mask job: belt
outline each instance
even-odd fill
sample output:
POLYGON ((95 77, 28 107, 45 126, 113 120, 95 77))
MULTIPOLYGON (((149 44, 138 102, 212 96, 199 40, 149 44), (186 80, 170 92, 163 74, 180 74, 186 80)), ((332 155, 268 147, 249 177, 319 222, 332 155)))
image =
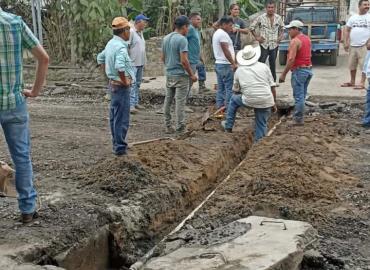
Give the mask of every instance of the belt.
POLYGON ((310 69, 313 67, 311 66, 297 66, 299 67, 295 67, 295 69, 310 69))

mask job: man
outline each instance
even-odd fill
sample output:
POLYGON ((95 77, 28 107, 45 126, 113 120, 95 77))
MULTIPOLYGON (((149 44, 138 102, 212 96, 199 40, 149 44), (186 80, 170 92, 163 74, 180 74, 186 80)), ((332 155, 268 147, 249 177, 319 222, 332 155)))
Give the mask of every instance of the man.
POLYGON ((365 89, 366 74, 362 74, 361 81, 359 85, 355 85, 356 74, 358 65, 360 66, 361 70, 364 65, 364 61, 367 52, 366 45, 367 40, 370 38, 370 14, 368 14, 369 8, 369 0, 360 0, 358 4, 359 10, 359 14, 351 16, 346 25, 344 34, 344 47, 346 52, 349 52, 349 60, 350 78, 350 82, 343 83, 341 86, 344 87, 354 87, 354 89, 365 89))
POLYGON ((302 31, 304 25, 301 21, 293 20, 287 27, 291 40, 288 51, 287 63, 285 68, 279 79, 279 82, 284 82, 287 74, 291 69, 292 73, 291 82, 293 90, 293 94, 295 101, 295 108, 292 125, 304 125, 304 113, 305 101, 307 93, 307 89, 310 81, 313 75, 312 73, 311 50, 311 41, 308 36, 304 35, 302 31))
POLYGON ((235 57, 235 53, 233 43, 228 33, 232 32, 233 23, 233 19, 230 17, 222 17, 219 21, 220 27, 214 34, 212 40, 213 51, 215 58, 215 67, 217 78, 217 85, 218 87, 216 97, 216 104, 217 108, 225 107, 226 110, 232 94, 233 78, 235 69, 236 70, 237 66, 234 59, 235 57))
POLYGON ((0 44, 1 79, 0 88, 0 122, 16 172, 15 175, 16 188, 18 195, 18 201, 21 214, 21 221, 24 223, 32 222, 38 215, 36 211, 36 200, 37 194, 33 184, 33 172, 30 154, 29 114, 28 114, 26 98, 32 98, 38 96, 44 84, 48 67, 49 57, 45 51, 31 31, 23 21, 21 17, 5 12, 0 7, 0 30, 2 38, 0 44), (36 76, 32 89, 23 89, 23 49, 29 49, 37 61, 36 76))
POLYGON ((362 122, 358 123, 363 127, 369 129, 370 129, 370 38, 369 38, 366 44, 367 49, 367 53, 364 66, 363 69, 363 74, 365 74, 368 80, 369 84, 367 91, 366 99, 366 103, 365 114, 363 118, 362 122))
POLYGON ((259 60, 260 62, 265 63, 268 56, 269 60, 269 64, 272 75, 276 82, 276 60, 278 52, 278 47, 280 42, 283 38, 283 30, 284 24, 281 16, 275 13, 276 9, 275 2, 271 0, 266 2, 266 12, 257 18, 252 24, 250 28, 253 35, 260 44, 261 48, 261 56, 259 60))
POLYGON ((129 51, 129 55, 133 63, 135 74, 135 83, 132 84, 130 96, 130 113, 133 114, 137 113, 139 109, 144 109, 144 106, 139 105, 140 91, 140 86, 142 81, 143 75, 143 70, 146 60, 145 44, 145 40, 143 35, 143 31, 145 28, 149 19, 142 14, 135 17, 135 23, 134 27, 130 30, 129 51))
POLYGON ((166 73, 166 93, 164 105, 164 110, 166 133, 170 134, 176 132, 178 136, 186 132, 185 105, 189 87, 189 77, 192 83, 197 82, 197 77, 195 76, 188 59, 188 42, 186 36, 189 30, 189 19, 185 16, 179 16, 174 21, 175 30, 164 38, 162 46, 162 60, 165 65, 166 73), (172 127, 170 110, 174 97, 176 100, 176 130, 172 127))
POLYGON ((258 60, 261 54, 260 46, 254 47, 248 44, 244 49, 238 52, 237 59, 239 66, 235 73, 234 84, 234 89, 242 94, 233 94, 228 108, 226 120, 221 123, 223 126, 226 132, 231 132, 234 124, 237 109, 241 106, 253 108, 255 113, 255 143, 266 135, 268 127, 268 120, 271 112, 271 108, 276 111, 275 101, 276 99, 275 82, 273 79, 271 72, 266 64, 258 62, 258 60))
POLYGON ((128 41, 130 37, 130 26, 126 18, 120 17, 115 17, 112 23, 113 37, 107 44, 104 50, 97 55, 97 63, 103 67, 109 80, 109 86, 111 91, 110 112, 109 118, 110 120, 110 127, 112 136, 113 154, 117 156, 122 156, 127 154, 127 146, 126 137, 129 126, 130 110, 130 93, 131 83, 135 83, 135 73, 131 64, 131 60, 128 54, 128 41))

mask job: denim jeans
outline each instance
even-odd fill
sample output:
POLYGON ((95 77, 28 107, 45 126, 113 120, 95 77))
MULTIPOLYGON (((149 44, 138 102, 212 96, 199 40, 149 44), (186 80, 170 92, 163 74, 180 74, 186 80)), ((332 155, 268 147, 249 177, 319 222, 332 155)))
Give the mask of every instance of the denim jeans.
POLYGON ((130 114, 130 87, 119 86, 115 85, 110 85, 111 92, 110 113, 109 117, 110 121, 110 126, 112 137, 113 153, 117 155, 122 155, 127 154, 127 145, 126 138, 129 126, 130 114))
POLYGON ((30 154, 30 145, 29 122, 29 115, 27 109, 27 103, 25 102, 22 104, 18 105, 15 109, 7 111, 0 111, 0 123, 3 130, 10 154, 15 167, 15 176, 16 188, 18 195, 19 208, 22 214, 30 214, 34 212, 36 207, 36 200, 37 194, 33 184, 33 172, 30 154))
POLYGON ((304 119, 305 100, 307 95, 307 89, 310 81, 313 75, 311 68, 298 68, 293 71, 292 70, 291 83, 293 90, 293 94, 295 101, 295 109, 293 117, 294 121, 298 122, 303 123, 304 119))
POLYGON ((226 110, 227 109, 232 93, 234 74, 233 70, 230 64, 215 64, 215 69, 217 77, 217 84, 216 103, 217 108, 221 108, 222 106, 226 106, 226 110))
MULTIPOLYGON (((267 127, 269 117, 270 117, 271 112, 271 108, 254 108, 255 118, 255 137, 254 141, 256 142, 265 136, 267 133, 268 125, 267 127)), ((225 128, 228 129, 232 129, 234 125, 236 113, 239 107, 244 106, 242 107, 246 107, 242 101, 242 95, 240 94, 233 94, 230 101, 227 113, 226 120, 225 128)))
POLYGON ((165 124, 167 128, 172 127, 171 118, 171 106, 175 98, 176 106, 175 110, 176 114, 176 131, 180 132, 184 130, 186 126, 185 109, 185 105, 189 87, 189 77, 185 75, 183 76, 167 76, 166 80, 166 94, 164 104, 164 108, 165 124))
POLYGON ((366 105, 365 114, 362 122, 363 126, 370 127, 370 86, 369 84, 367 91, 366 101, 366 105))
POLYGON ((201 81, 206 81, 206 72, 205 65, 203 63, 199 63, 196 67, 198 75, 198 80, 201 81))
POLYGON ((130 97, 130 107, 134 107, 139 104, 140 93, 139 92, 143 76, 143 66, 137 66, 135 67, 134 68, 135 75, 136 77, 136 81, 132 84, 131 88, 130 97))
POLYGON ((268 56, 269 60, 269 66, 273 77, 275 82, 276 82, 276 60, 278 52, 278 47, 274 49, 270 50, 271 49, 266 49, 261 46, 260 45, 261 51, 261 55, 258 61, 264 63, 266 62, 268 56))

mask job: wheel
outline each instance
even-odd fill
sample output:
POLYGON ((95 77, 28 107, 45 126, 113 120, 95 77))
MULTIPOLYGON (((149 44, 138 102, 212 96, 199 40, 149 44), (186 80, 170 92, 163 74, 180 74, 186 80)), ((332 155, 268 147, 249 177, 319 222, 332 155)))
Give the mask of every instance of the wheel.
POLYGON ((287 59, 287 51, 279 51, 279 64, 283 66, 286 65, 287 59))
POLYGON ((336 66, 337 64, 337 59, 338 53, 337 55, 337 50, 333 50, 330 52, 329 59, 329 65, 332 66, 336 66))

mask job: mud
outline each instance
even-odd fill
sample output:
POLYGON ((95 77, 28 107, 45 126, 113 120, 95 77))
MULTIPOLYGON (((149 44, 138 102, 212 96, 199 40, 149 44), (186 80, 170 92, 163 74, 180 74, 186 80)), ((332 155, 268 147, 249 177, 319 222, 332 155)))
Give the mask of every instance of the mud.
MULTIPOLYGON (((111 153, 107 114, 108 104, 104 101, 105 85, 97 73, 57 71, 51 74, 49 86, 43 96, 30 102, 33 157, 36 183, 41 199, 40 220, 28 226, 22 226, 17 220, 17 202, 13 199, 0 199, 0 248, 9 245, 27 247, 13 252, 12 257, 21 262, 59 265, 63 262, 79 262, 79 250, 104 227, 108 232, 108 252, 110 267, 117 268, 130 265, 143 255, 199 204, 236 165, 246 157, 241 166, 204 206, 179 234, 171 238, 172 249, 182 245, 211 244, 226 241, 249 229, 232 222, 253 214, 279 218, 294 219, 310 222, 320 233, 321 266, 312 266, 314 260, 306 260, 303 269, 369 269, 369 255, 370 208, 369 204, 370 174, 369 160, 370 152, 369 134, 354 123, 363 114, 363 102, 359 100, 345 100, 313 99, 314 106, 309 108, 305 127, 291 128, 284 121, 272 136, 251 147, 253 119, 248 112, 240 114, 247 119, 238 119, 234 134, 225 134, 220 130, 217 121, 213 123, 214 130, 206 132, 201 130, 198 124, 206 105, 212 103, 213 97, 194 96, 192 100, 196 113, 189 118, 192 135, 181 140, 157 142, 133 147, 128 158, 114 158, 111 153)), ((148 109, 132 117, 129 138, 130 142, 164 137, 163 116, 154 113, 163 97, 162 90, 152 89, 142 95, 148 109)), ((1 136, 0 159, 11 162, 1 136)), ((68 270, 77 268, 65 265, 68 270)))

